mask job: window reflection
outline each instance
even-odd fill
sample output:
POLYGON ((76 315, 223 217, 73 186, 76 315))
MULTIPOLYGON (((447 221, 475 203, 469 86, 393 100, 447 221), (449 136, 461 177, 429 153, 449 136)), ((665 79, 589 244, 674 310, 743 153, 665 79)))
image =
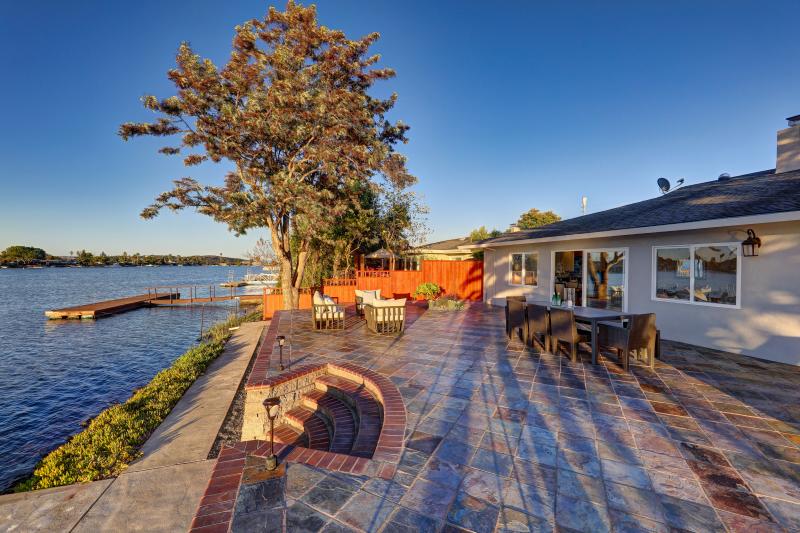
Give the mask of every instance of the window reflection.
POLYGON ((609 251, 587 252, 587 267, 586 286, 587 294, 586 303, 590 307, 618 310, 622 311, 624 306, 625 277, 624 272, 624 250, 610 250, 609 251))
POLYGON ((695 263, 694 300, 698 302, 706 302, 730 305, 737 305, 737 262, 738 246, 725 245, 723 246, 702 246, 695 249, 695 263))
POLYGON ((656 298, 671 299, 688 301, 690 297, 691 261, 691 250, 687 248, 665 248, 657 249, 656 254, 657 269, 656 274, 656 298))

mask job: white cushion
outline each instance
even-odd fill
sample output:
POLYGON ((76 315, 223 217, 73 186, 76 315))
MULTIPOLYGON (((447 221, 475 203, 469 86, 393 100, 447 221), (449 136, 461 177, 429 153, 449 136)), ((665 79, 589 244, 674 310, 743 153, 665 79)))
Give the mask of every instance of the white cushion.
POLYGON ((335 300, 331 297, 326 295, 323 295, 323 299, 325 304, 330 305, 336 305, 336 304, 335 300))
POLYGON ((380 322, 387 320, 404 319, 404 310, 406 299, 388 299, 384 300, 376 300, 370 303, 376 310, 376 320, 380 322), (383 308, 392 307, 397 307, 402 306, 404 307, 398 311, 384 311, 383 308))
POLYGON ((376 290, 355 290, 355 295, 362 298, 362 303, 365 304, 370 303, 377 300, 380 300, 380 289, 376 290))
POLYGON ((322 305, 325 303, 321 294, 319 291, 315 291, 313 295, 313 304, 316 305, 322 305))

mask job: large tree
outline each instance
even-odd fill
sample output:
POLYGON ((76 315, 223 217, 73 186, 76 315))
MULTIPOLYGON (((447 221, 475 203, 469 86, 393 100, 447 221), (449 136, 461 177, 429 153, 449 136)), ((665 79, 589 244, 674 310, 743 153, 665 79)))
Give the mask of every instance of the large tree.
POLYGON ((545 211, 541 211, 535 208, 533 208, 522 214, 519 218, 517 224, 521 229, 531 229, 556 222, 561 220, 560 216, 551 210, 545 211))
POLYGON ((16 246, 10 246, 0 253, 0 260, 11 262, 16 262, 26 264, 36 260, 44 260, 47 258, 47 254, 42 248, 14 245, 16 246))
POLYGON ((369 54, 369 47, 380 37, 376 32, 357 40, 348 40, 343 32, 318 25, 315 7, 304 7, 289 1, 284 12, 271 8, 263 20, 252 19, 236 28, 231 57, 222 69, 197 55, 186 42, 177 51, 177 67, 167 74, 178 90, 165 100, 150 96, 143 97, 145 107, 161 115, 153 122, 123 124, 119 130, 123 139, 145 135, 181 137, 178 146, 166 146, 159 151, 172 156, 185 151, 184 164, 189 167, 206 162, 228 162, 232 167, 221 185, 203 185, 188 176, 175 181, 172 189, 160 195, 141 215, 147 219, 156 216, 162 208, 178 210, 190 207, 225 224, 238 235, 256 228, 267 228, 280 264, 285 307, 295 308, 312 242, 356 201, 357 184, 369 182, 403 188, 416 181, 406 170, 405 158, 394 151, 395 144, 405 142, 406 125, 386 119, 386 114, 395 104, 396 94, 384 100, 368 94, 374 82, 394 77, 392 69, 374 67, 380 58, 369 54), (292 238, 298 239, 298 246, 292 246, 292 238))

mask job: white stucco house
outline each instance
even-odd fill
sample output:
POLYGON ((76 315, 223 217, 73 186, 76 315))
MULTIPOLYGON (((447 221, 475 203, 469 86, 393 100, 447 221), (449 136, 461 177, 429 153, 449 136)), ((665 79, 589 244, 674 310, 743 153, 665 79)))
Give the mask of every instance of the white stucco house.
POLYGON ((494 305, 504 305, 508 295, 531 295, 548 301, 555 291, 574 287, 578 305, 616 308, 633 313, 655 312, 663 338, 800 366, 800 115, 789 118, 789 127, 778 132, 777 168, 734 177, 723 175, 712 181, 685 186, 651 199, 550 224, 531 230, 509 232, 495 238, 461 246, 464 250, 484 250, 484 300, 494 305), (746 256, 750 247, 742 247, 748 237, 760 239, 760 246, 753 246, 758 256, 746 256))

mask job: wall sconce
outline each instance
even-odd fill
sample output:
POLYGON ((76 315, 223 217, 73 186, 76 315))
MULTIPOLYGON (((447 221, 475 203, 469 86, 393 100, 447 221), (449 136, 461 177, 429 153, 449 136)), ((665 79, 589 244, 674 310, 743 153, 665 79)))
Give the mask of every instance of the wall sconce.
POLYGON ((282 372, 284 369, 283 360, 282 362, 283 347, 285 343, 285 336, 279 334, 276 338, 279 346, 279 367, 282 372))
POLYGON ((270 454, 266 459, 266 469, 270 471, 277 469, 278 465, 278 460, 274 450, 274 423, 279 411, 280 399, 276 397, 265 399, 263 403, 270 425, 270 454))
POLYGON ((743 257, 753 257, 758 256, 758 252, 761 245, 761 239, 757 237, 755 233, 752 229, 747 229, 747 237, 742 243, 743 257))

